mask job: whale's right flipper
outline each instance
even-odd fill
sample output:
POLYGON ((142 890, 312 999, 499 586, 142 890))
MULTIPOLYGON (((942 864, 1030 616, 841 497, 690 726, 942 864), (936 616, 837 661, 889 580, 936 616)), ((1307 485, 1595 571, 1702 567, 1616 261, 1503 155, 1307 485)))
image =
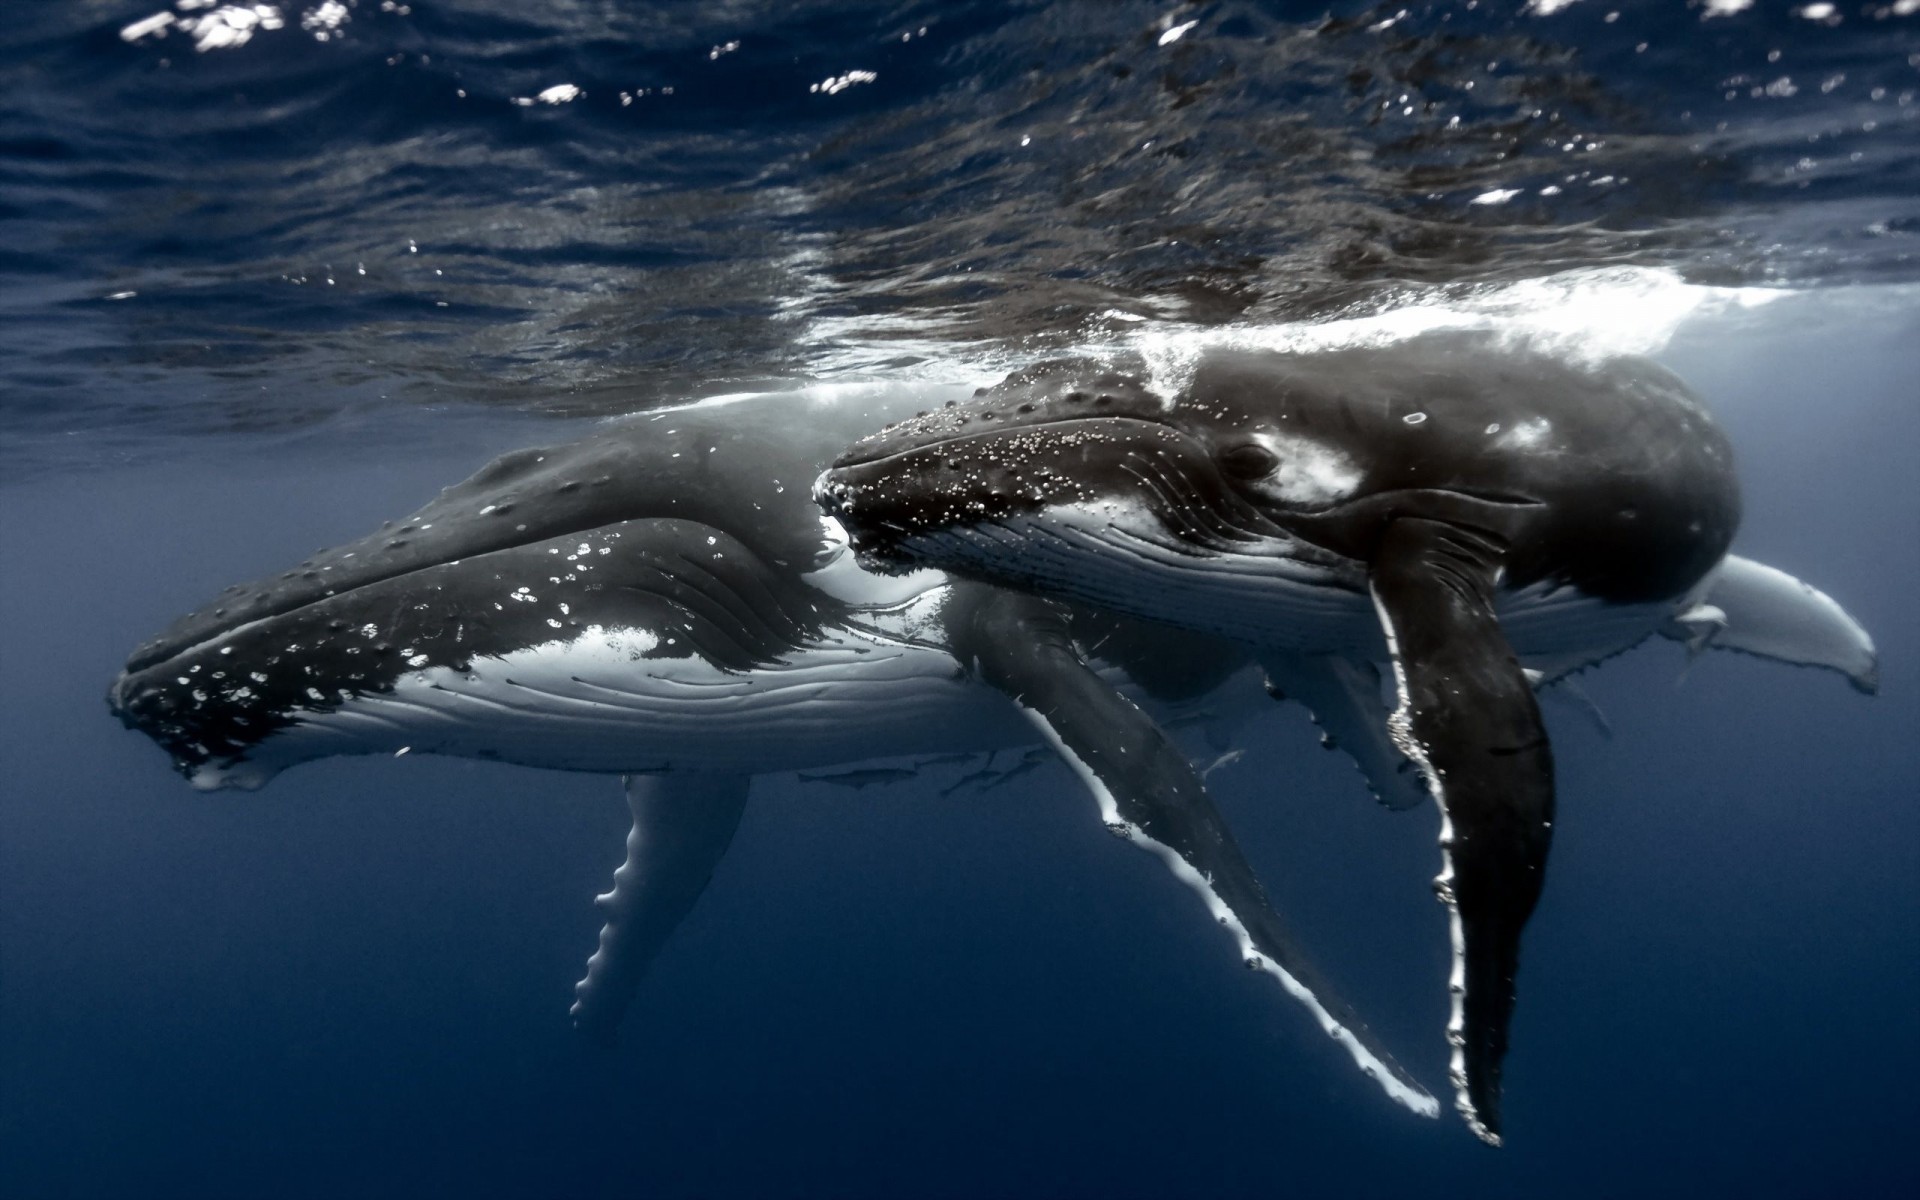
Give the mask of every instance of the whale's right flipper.
POLYGON ((1379 672, 1372 663, 1342 657, 1263 651, 1260 660, 1268 679, 1269 690, 1304 705, 1323 732, 1323 744, 1344 751, 1359 768, 1375 798, 1388 809, 1403 810, 1418 806, 1426 797, 1425 782, 1412 763, 1391 740, 1387 724, 1388 711, 1381 698, 1379 672))
POLYGON ((1540 896, 1553 823, 1554 779, 1551 753, 1530 682, 1499 626, 1492 603, 1504 547, 1497 538, 1446 521, 1400 516, 1386 527, 1370 566, 1369 583, 1394 662, 1401 704, 1391 719, 1395 740, 1423 769, 1443 817, 1441 841, 1445 865, 1436 887, 1448 907, 1454 955, 1448 1035, 1457 1107, 1475 1133, 1492 1145, 1500 1144, 1500 1080, 1509 1037, 1521 932, 1540 896))
POLYGON ((1696 604, 1676 616, 1663 632, 1669 637, 1687 642, 1691 648, 1735 650, 1783 662, 1832 669, 1845 675, 1857 690, 1871 694, 1878 688, 1877 654, 1871 637, 1838 603, 1810 585, 1772 567, 1734 555, 1727 555, 1711 574, 1696 604))
POLYGON ((595 899, 606 916, 597 951, 591 956, 571 1010, 575 1026, 595 1040, 610 1043, 645 974, 670 935, 695 904, 733 838, 743 812, 750 782, 747 776, 678 773, 626 776, 625 791, 633 821, 626 845, 626 860, 615 872, 613 889, 595 899))
POLYGON ((1270 973, 1395 1101, 1424 1116, 1438 1116, 1438 1103, 1396 1063, 1307 960, 1275 912, 1190 763, 1152 720, 1098 676, 1078 654, 1062 609, 1033 597, 969 584, 957 587, 946 619, 957 657, 1013 699, 1084 781, 1100 805, 1109 829, 1160 855, 1175 874, 1201 894, 1221 924, 1236 933, 1247 965, 1270 973))

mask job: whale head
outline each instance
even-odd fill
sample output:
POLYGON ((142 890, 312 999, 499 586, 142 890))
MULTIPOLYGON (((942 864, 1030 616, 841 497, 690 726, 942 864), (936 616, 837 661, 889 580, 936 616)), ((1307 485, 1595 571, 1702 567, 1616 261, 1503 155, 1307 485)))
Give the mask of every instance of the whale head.
POLYGON ((509 759, 536 738, 553 744, 566 705, 530 689, 528 670, 587 654, 620 662, 701 657, 721 671, 744 671, 775 658, 816 628, 833 600, 798 583, 800 572, 823 549, 813 505, 768 472, 735 474, 665 466, 724 454, 753 463, 770 456, 762 445, 778 431, 735 429, 721 416, 677 413, 667 422, 631 422, 570 445, 522 450, 501 457, 411 515, 276 574, 232 587, 135 650, 108 693, 109 706, 123 723, 152 737, 197 788, 258 787, 287 766, 328 755, 429 750, 509 759), (769 559, 792 568, 768 571, 769 559))

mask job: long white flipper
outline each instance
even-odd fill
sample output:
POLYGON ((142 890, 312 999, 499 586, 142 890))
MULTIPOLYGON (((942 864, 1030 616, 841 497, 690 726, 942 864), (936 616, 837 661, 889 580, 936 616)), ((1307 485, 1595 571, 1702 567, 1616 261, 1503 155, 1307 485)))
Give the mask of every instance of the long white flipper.
POLYGON ((1063 618, 1044 601, 1011 592, 969 592, 961 602, 972 608, 953 614, 955 650, 988 681, 1012 698, 1088 787, 1111 830, 1158 855, 1179 879, 1198 892, 1216 920, 1234 936, 1247 966, 1269 973, 1394 1101, 1423 1116, 1437 1116, 1439 1104, 1399 1065, 1312 965, 1273 908, 1192 766, 1153 721, 1091 670, 1077 653, 1063 618))
POLYGON ((1727 555, 1712 574, 1694 606, 1676 616, 1663 633, 1696 647, 1740 651, 1786 663, 1826 668, 1845 674, 1857 690, 1871 694, 1878 688, 1877 654, 1871 637, 1839 604, 1815 588, 1775 568, 1734 555, 1727 555))
POLYGON ((595 900, 606 916, 597 951, 590 957, 585 978, 576 987, 576 999, 571 1011, 576 1027, 599 1041, 610 1042, 620 1021, 655 957, 701 894, 734 836, 745 806, 749 783, 747 776, 678 773, 625 777, 625 791, 633 822, 626 844, 626 860, 615 872, 613 889, 595 900))

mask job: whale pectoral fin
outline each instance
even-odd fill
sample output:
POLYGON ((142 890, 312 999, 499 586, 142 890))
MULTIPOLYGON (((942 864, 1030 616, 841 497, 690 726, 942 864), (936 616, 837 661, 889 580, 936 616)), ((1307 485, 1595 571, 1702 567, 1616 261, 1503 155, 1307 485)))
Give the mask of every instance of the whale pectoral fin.
POLYGON ((748 776, 679 773, 625 777, 625 791, 633 822, 627 840, 625 862, 615 871, 613 888, 594 901, 606 916, 596 952, 588 960, 586 975, 577 985, 571 1013, 575 1026, 597 1041, 611 1044, 619 1023, 659 951, 699 898, 731 841, 742 817, 749 786, 748 776))
POLYGON ((1425 774, 1443 815, 1442 843, 1445 866, 1436 886, 1448 906, 1454 954, 1448 1036, 1457 1106, 1475 1133, 1498 1145, 1501 1064, 1507 1048, 1521 930, 1540 896, 1553 820, 1554 790, 1551 753, 1532 690, 1493 613, 1493 594, 1501 546, 1489 537, 1446 522, 1402 517, 1388 525, 1370 569, 1370 587, 1393 655, 1400 705, 1390 721, 1396 741, 1425 774))
POLYGON ((1160 855, 1177 877, 1200 893, 1218 920, 1238 937, 1246 964, 1274 975, 1393 1100, 1425 1116, 1437 1116, 1438 1104, 1383 1048, 1304 956, 1274 910, 1191 764, 1152 720, 1097 675, 1078 654, 1061 611, 1037 598, 970 585, 973 589, 954 599, 963 609, 949 615, 956 653, 987 681, 1011 697, 1091 790, 1111 830, 1160 855))
POLYGON ((1535 695, 1544 701, 1559 703, 1565 711, 1576 713, 1587 721, 1594 731, 1607 741, 1613 738, 1613 727, 1605 712, 1589 693, 1574 678, 1563 676, 1542 684, 1535 682, 1535 695))
POLYGON ((1418 806, 1426 797, 1424 778, 1393 742, 1387 730, 1387 710, 1381 699, 1379 673, 1374 664, 1335 656, 1291 654, 1272 650, 1260 656, 1271 690, 1303 705, 1323 732, 1323 744, 1344 751, 1360 770, 1376 800, 1391 810, 1403 810, 1418 806))
POLYGON ((1779 570, 1736 555, 1726 555, 1693 606, 1677 615, 1663 631, 1668 637, 1687 642, 1689 647, 1740 651, 1786 663, 1827 668, 1844 674, 1857 690, 1871 694, 1878 688, 1877 654, 1871 637, 1839 604, 1815 588, 1779 570))

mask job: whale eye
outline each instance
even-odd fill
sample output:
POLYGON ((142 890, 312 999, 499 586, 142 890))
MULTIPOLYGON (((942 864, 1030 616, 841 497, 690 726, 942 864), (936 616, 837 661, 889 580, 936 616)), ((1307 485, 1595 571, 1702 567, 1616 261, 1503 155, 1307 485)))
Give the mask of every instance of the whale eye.
POLYGON ((1268 475, 1279 465, 1277 457, 1264 446, 1250 442, 1231 447, 1218 456, 1219 464, 1224 473, 1233 478, 1247 480, 1263 478, 1268 475))

